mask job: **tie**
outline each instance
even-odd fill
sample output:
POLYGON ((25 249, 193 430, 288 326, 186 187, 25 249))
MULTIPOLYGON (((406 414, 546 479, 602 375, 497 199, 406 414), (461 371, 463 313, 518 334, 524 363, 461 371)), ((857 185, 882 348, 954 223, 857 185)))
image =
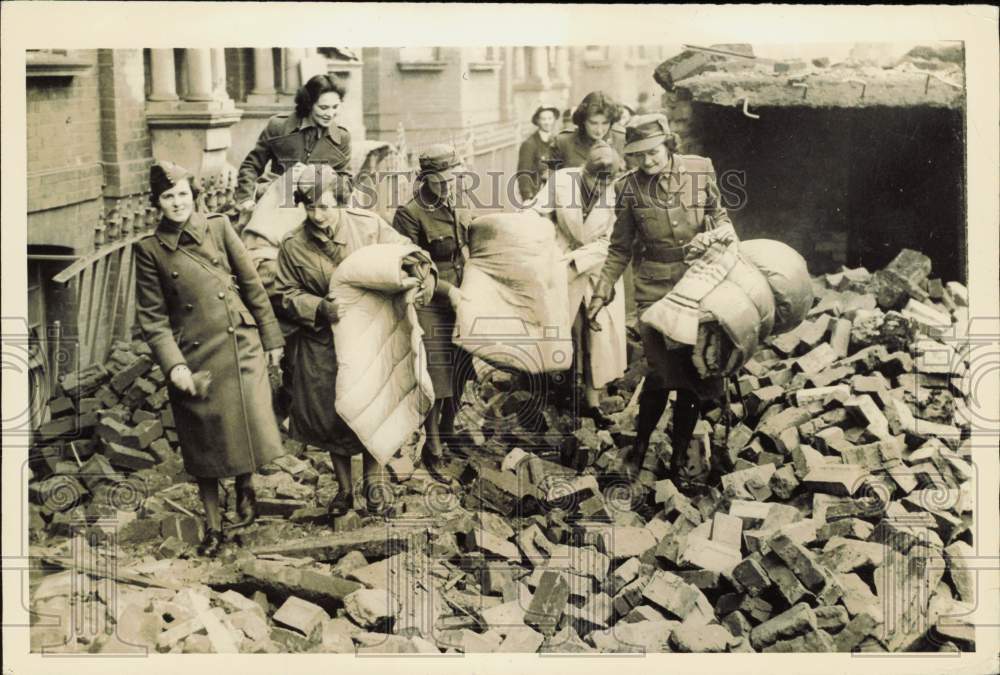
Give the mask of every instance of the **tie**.
POLYGON ((311 154, 318 138, 318 129, 314 126, 305 128, 304 135, 306 155, 306 160, 311 154))

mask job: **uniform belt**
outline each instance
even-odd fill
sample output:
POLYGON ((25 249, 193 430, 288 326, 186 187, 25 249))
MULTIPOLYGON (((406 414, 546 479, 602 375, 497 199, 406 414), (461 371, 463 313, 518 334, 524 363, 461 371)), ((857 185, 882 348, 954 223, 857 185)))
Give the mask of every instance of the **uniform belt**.
POLYGON ((641 255, 644 260, 648 260, 654 262, 668 263, 683 262, 690 247, 686 245, 678 247, 663 247, 657 246, 644 248, 641 255))

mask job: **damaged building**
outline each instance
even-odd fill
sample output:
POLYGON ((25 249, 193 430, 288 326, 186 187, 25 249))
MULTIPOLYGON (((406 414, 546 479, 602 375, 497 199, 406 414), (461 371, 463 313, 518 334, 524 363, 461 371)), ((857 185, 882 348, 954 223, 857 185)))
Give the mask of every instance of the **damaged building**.
MULTIPOLYGON (((694 437, 713 482, 689 495, 664 475, 671 458, 671 415, 662 415, 636 480, 626 481, 621 458, 637 437, 636 415, 645 375, 641 343, 630 339, 628 371, 601 394, 599 407, 614 423, 604 430, 557 401, 537 398, 518 374, 484 367, 466 387, 444 471, 448 488, 420 467, 421 430, 384 465, 392 483, 389 515, 367 513, 359 488, 347 514, 332 516, 325 506, 340 490, 329 453, 281 436, 289 452, 254 475, 259 515, 213 560, 194 553, 207 528, 197 487, 186 472, 165 373, 133 329, 131 247, 155 218, 141 179, 163 134, 232 134, 212 158, 191 141, 193 163, 219 160, 217 181, 204 183, 211 204, 229 210, 234 189, 222 160, 243 154, 268 115, 289 105, 301 72, 286 66, 318 55, 290 49, 100 50, 79 54, 61 76, 29 74, 29 114, 64 118, 84 88, 101 107, 83 153, 95 167, 84 191, 44 202, 39 174, 29 197, 29 240, 39 328, 60 317, 84 339, 70 369, 51 373, 26 464, 26 516, 33 567, 29 594, 34 620, 31 650, 48 654, 310 653, 367 654, 574 653, 967 652, 976 650, 976 628, 968 617, 979 598, 975 562, 978 540, 969 358, 958 341, 970 318, 966 268, 964 64, 961 49, 916 48, 887 66, 856 55, 844 62, 764 59, 746 44, 687 48, 654 69, 653 48, 370 49, 319 53, 322 72, 349 73, 359 95, 346 113, 360 144, 393 141, 390 167, 410 167, 403 127, 416 147, 442 139, 435 128, 447 109, 476 169, 512 164, 523 116, 554 90, 565 103, 593 87, 638 99, 637 64, 664 89, 662 103, 685 151, 713 158, 723 195, 741 238, 785 241, 808 260, 812 303, 796 328, 770 337, 726 383, 726 400, 706 405, 694 437), (402 120, 396 103, 422 89, 431 115, 402 120), (94 276, 108 252, 121 251, 113 276, 94 276), (199 73, 216 100, 193 101, 199 73), (131 128, 134 146, 110 145, 131 128), (76 217, 75 243, 62 231, 76 217)), ((233 481, 222 483, 222 510, 236 511, 233 481)), ((47 118, 29 118, 29 145, 38 143, 47 118)), ((352 462, 352 482, 361 481, 360 454, 352 462)), ((38 53, 36 69, 61 61, 38 53)))
POLYGON ((842 62, 830 64, 829 59, 779 60, 756 58, 751 45, 721 45, 688 49, 659 65, 654 78, 665 90, 663 102, 674 130, 682 137, 682 151, 711 157, 720 176, 720 187, 742 238, 773 238, 786 242, 807 258, 811 272, 833 272, 841 265, 883 268, 904 246, 920 250, 932 258, 935 270, 947 278, 965 281, 966 263, 964 57, 960 46, 944 48, 917 47, 889 66, 875 63, 858 50, 842 62))

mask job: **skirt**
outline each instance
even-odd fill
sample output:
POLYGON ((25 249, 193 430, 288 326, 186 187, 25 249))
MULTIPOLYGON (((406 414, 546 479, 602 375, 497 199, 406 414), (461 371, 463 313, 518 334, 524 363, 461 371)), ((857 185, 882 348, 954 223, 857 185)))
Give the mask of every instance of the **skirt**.
POLYGON ((290 437, 300 442, 318 447, 342 456, 349 456, 363 452, 365 448, 355 433, 337 413, 335 408, 337 367, 336 354, 332 337, 327 330, 320 333, 302 330, 296 332, 289 342, 291 373, 291 400, 289 426, 290 437))
POLYGON ((456 391, 461 393, 461 385, 469 375, 466 371, 472 368, 471 360, 466 352, 452 343, 452 336, 456 321, 455 313, 449 304, 440 304, 438 300, 417 310, 419 323, 424 333, 423 339, 427 360, 427 368, 434 390, 436 400, 453 397, 456 391))

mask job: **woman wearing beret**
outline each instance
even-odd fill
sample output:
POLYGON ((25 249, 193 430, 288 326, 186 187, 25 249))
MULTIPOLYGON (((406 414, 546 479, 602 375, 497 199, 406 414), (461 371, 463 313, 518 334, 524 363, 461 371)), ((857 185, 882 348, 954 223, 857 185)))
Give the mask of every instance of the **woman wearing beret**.
POLYGON ((187 171, 167 161, 152 166, 150 179, 152 200, 164 213, 156 231, 135 246, 137 319, 155 358, 168 379, 168 389, 186 472, 196 478, 206 514, 207 532, 197 552, 214 557, 224 542, 219 501, 218 478, 236 476, 237 526, 248 524, 255 518, 255 501, 251 483, 252 473, 284 453, 273 409, 266 361, 277 362, 283 343, 282 335, 254 265, 225 216, 194 212, 195 193, 187 171))
POLYGON ((538 129, 525 139, 520 146, 517 173, 517 184, 522 202, 526 202, 536 195, 539 187, 546 177, 553 144, 552 132, 560 114, 557 108, 549 106, 539 106, 532 116, 531 121, 538 129))
POLYGON ((419 158, 420 171, 411 200, 397 209, 393 221, 394 228, 428 253, 438 270, 438 282, 432 301, 418 310, 428 362, 428 370, 435 393, 435 402, 425 422, 426 437, 422 455, 424 466, 435 479, 447 482, 441 471, 443 456, 442 437, 449 438, 454 432, 454 421, 470 365, 466 352, 451 343, 458 304, 464 299, 459 289, 462 280, 468 237, 468 228, 472 218, 468 210, 457 206, 457 173, 462 165, 453 147, 445 144, 437 144, 428 148, 419 158))
POLYGON ((605 141, 615 150, 619 157, 623 157, 624 135, 618 130, 613 128, 620 115, 620 106, 606 94, 600 91, 595 91, 586 95, 581 102, 574 110, 571 119, 576 128, 560 132, 555 139, 552 155, 552 161, 555 168, 582 167, 587 161, 590 147, 597 141, 605 141))
MULTIPOLYGON (((384 243, 410 243, 374 212, 347 207, 351 191, 350 176, 321 165, 307 167, 300 176, 294 194, 296 202, 304 205, 307 217, 301 225, 285 235, 279 247, 276 286, 286 315, 297 324, 298 330, 290 337, 288 350, 293 372, 291 390, 290 435, 300 442, 326 449, 330 454, 340 489, 328 506, 331 516, 343 515, 352 508, 353 486, 350 479, 350 456, 363 453, 366 484, 374 478, 378 465, 353 431, 335 411, 338 365, 332 325, 340 320, 338 305, 329 293, 330 282, 339 265, 354 251, 368 245, 384 243)), ((380 512, 385 504, 373 503, 375 491, 367 490, 371 511, 380 512)))
MULTIPOLYGON (((709 158, 678 154, 678 137, 670 131, 667 119, 662 113, 634 116, 626 130, 626 152, 631 154, 637 168, 625 174, 616 184, 616 218, 607 258, 587 314, 593 321, 614 295, 614 285, 629 262, 634 265, 635 297, 639 314, 670 292, 688 268, 685 257, 691 246, 705 240, 710 229, 736 236, 731 222, 721 202, 714 169, 709 158)), ((723 384, 721 378, 701 379, 693 366, 690 347, 668 350, 661 334, 641 322, 639 326, 649 370, 639 400, 636 443, 626 459, 626 470, 638 476, 651 435, 665 409, 670 389, 677 391, 671 430, 671 472, 674 481, 684 486, 683 468, 700 410, 700 400, 721 396, 723 384)))
POLYGON ((255 145, 240 166, 235 201, 240 212, 252 211, 256 200, 266 189, 270 182, 297 164, 325 164, 337 171, 349 172, 351 153, 351 137, 347 129, 335 123, 347 90, 338 80, 328 75, 315 75, 295 95, 295 110, 291 113, 281 113, 270 118, 255 145))

